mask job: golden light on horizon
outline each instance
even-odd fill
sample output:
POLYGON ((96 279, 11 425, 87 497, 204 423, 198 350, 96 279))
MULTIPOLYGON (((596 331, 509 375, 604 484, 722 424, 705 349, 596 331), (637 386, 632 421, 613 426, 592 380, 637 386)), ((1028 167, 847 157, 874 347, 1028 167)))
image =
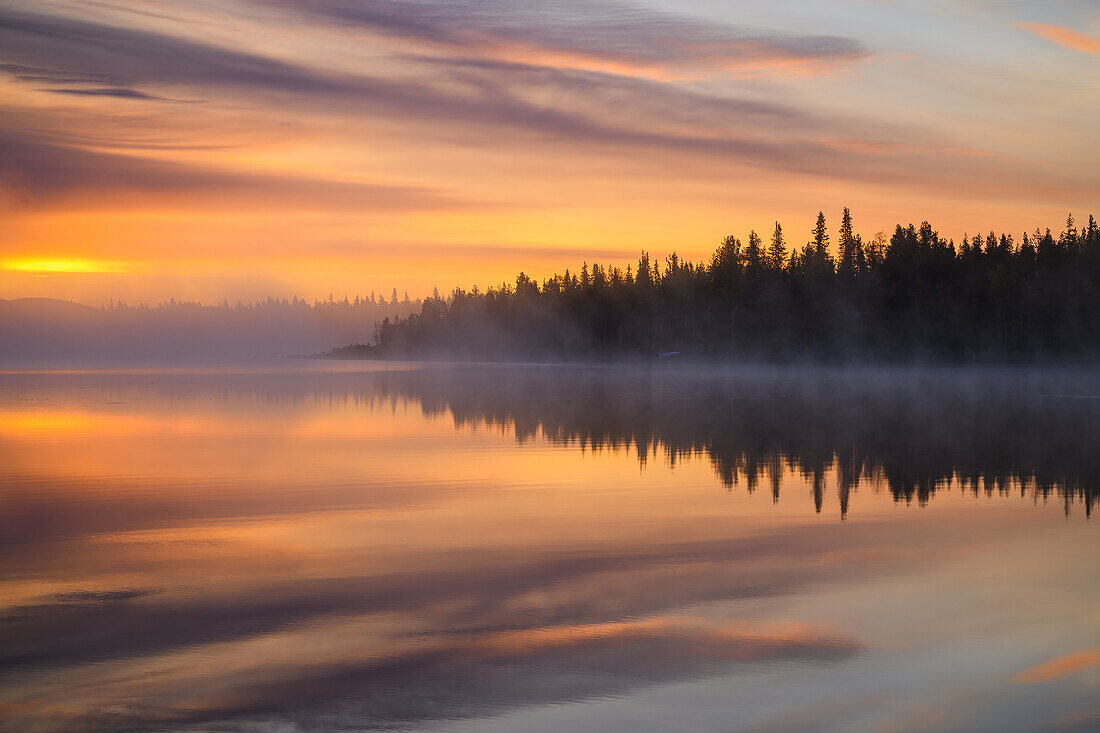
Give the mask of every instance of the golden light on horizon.
POLYGON ((0 134, 0 298, 52 297, 92 304, 192 299, 211 302, 407 291, 414 297, 512 280, 519 270, 540 279, 594 260, 624 266, 642 250, 704 262, 727 234, 745 238, 780 221, 801 246, 820 209, 834 228, 845 206, 862 236, 925 219, 948 238, 981 229, 1019 233, 1064 222, 1067 211, 1086 217, 1100 189, 1093 125, 1097 95, 1088 66, 1097 59, 1098 27, 1088 16, 988 9, 952 21, 974 41, 954 44, 928 42, 950 29, 941 11, 923 4, 889 4, 872 26, 853 26, 846 14, 757 4, 713 8, 580 3, 550 14, 524 3, 501 4, 499 19, 450 3, 396 4, 382 15, 333 16, 327 4, 297 13, 197 6, 164 15, 60 0, 46 9, 20 0, 0 10, 0 87, 6 91, 0 134), (1003 53, 1028 40, 1028 53, 1003 53), (212 36, 195 35, 196 27, 220 29, 212 36))
POLYGON ((130 272, 133 268, 128 264, 123 262, 98 260, 83 258, 53 257, 27 257, 2 260, 0 264, 0 269, 17 272, 47 275, 51 274, 100 273, 119 273, 130 272))

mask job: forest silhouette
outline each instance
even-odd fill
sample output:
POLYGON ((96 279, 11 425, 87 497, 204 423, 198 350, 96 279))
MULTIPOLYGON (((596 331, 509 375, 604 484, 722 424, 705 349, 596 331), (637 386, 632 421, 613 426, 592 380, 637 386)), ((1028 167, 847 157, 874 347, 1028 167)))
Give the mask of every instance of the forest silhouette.
POLYGON ((661 265, 644 251, 636 265, 624 269, 585 263, 579 271, 553 275, 540 284, 525 274, 485 291, 456 289, 447 297, 425 298, 418 313, 380 322, 372 344, 354 344, 328 352, 333 357, 436 357, 480 359, 643 358, 675 352, 694 357, 747 361, 992 362, 1041 362, 1047 358, 1095 362, 1100 355, 1100 229, 1092 215, 1080 229, 1071 215, 1060 235, 1038 230, 1015 239, 1011 234, 966 235, 959 243, 944 238, 927 223, 897 227, 888 239, 882 232, 868 242, 854 232, 851 213, 845 208, 833 250, 825 217, 820 212, 806 245, 793 249, 778 221, 767 242, 754 231, 745 242, 728 235, 707 263, 692 263, 671 253, 661 265))
POLYGON ((664 459, 674 464, 689 457, 706 457, 726 488, 769 492, 775 502, 791 477, 803 479, 818 513, 830 495, 842 519, 859 490, 883 491, 899 502, 925 505, 939 492, 959 491, 972 496, 1021 496, 1063 503, 1066 514, 1079 502, 1088 517, 1100 496, 1100 382, 1088 371, 992 369, 794 369, 703 367, 689 370, 658 367, 472 367, 380 372, 371 376, 371 399, 417 400, 427 416, 452 415, 457 428, 482 426, 512 432, 518 441, 545 439, 584 450, 633 451, 641 464, 664 459))

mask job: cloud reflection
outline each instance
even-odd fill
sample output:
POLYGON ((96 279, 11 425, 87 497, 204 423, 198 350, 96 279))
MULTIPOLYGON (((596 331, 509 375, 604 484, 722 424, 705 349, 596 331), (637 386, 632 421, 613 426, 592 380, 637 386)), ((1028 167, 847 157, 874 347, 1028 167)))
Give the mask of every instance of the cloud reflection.
MULTIPOLYGON (((282 726, 337 731, 469 723, 580 703, 635 700, 646 691, 746 685, 768 678, 786 690, 820 684, 880 655, 919 666, 920 636, 954 594, 936 592, 903 611, 896 579, 953 584, 950 566, 970 562, 997 570, 999 549, 1051 525, 1071 540, 1061 514, 1007 498, 988 503, 955 501, 936 487, 925 509, 905 508, 888 484, 862 495, 847 524, 815 514, 813 461, 839 461, 836 441, 858 440, 856 453, 897 472, 896 487, 943 470, 1038 471, 1035 454, 988 431, 1022 430, 1020 439, 1068 441, 1057 454, 1048 442, 1037 445, 1071 477, 1089 468, 1069 434, 1092 425, 1096 400, 1049 401, 1089 385, 1071 373, 1033 383, 1025 376, 908 373, 872 383, 859 371, 806 381, 792 374, 603 368, 512 369, 480 366, 395 372, 210 373, 201 371, 6 375, 0 383, 0 453, 4 550, 0 564, 0 700, 7 730, 251 730, 282 726), (781 490, 797 500, 774 505, 767 493, 723 492, 723 455, 782 448, 781 490), (981 430, 950 385, 971 388, 982 383, 981 430), (955 406, 961 434, 947 427, 932 395, 955 406), (27 399, 68 419, 29 420, 27 399), (908 445, 922 431, 943 442, 908 445), (898 615, 880 617, 875 604, 886 603, 898 615), (105 416, 101 433, 83 415, 105 416)), ((887 704, 884 691, 823 706, 811 698, 760 718, 774 730, 802 729, 809 707, 822 719, 848 721, 887 704)), ((1057 691, 1095 660, 1052 648, 1049 662, 996 676, 1003 685, 1040 681, 1057 691)), ((1050 568, 1031 555, 1008 563, 1020 577, 1050 568)), ((741 461, 738 487, 749 481, 741 461)))

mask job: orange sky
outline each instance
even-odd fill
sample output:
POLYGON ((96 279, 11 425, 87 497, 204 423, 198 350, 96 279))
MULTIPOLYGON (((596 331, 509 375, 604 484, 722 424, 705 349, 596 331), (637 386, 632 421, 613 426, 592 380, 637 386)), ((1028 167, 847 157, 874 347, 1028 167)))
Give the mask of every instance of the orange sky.
POLYGON ((407 290, 413 295, 510 279, 520 269, 541 277, 588 259, 625 265, 642 249, 704 259, 724 235, 769 230, 777 217, 796 243, 821 208, 833 224, 847 205, 866 234, 926 218, 944 233, 1060 227, 1068 210, 1084 219, 1100 198, 1100 152, 1094 128, 1100 105, 1100 10, 1089 2, 891 3, 864 1, 680 3, 343 0, 206 0, 182 6, 165 1, 92 2, 7 2, 0 19, 0 297, 51 296, 98 304, 114 299, 154 302, 172 297, 216 301, 298 295, 309 298, 407 290))

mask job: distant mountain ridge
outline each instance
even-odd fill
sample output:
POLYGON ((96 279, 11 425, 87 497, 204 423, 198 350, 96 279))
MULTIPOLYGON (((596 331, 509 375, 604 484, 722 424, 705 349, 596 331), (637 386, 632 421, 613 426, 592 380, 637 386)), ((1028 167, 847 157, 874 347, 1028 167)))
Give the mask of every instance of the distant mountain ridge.
POLYGON ((87 312, 97 312, 95 308, 74 301, 40 297, 26 297, 28 298, 4 299, 0 298, 0 308, 6 309, 2 312, 23 315, 32 315, 45 314, 52 309, 55 313, 64 310, 87 312))

